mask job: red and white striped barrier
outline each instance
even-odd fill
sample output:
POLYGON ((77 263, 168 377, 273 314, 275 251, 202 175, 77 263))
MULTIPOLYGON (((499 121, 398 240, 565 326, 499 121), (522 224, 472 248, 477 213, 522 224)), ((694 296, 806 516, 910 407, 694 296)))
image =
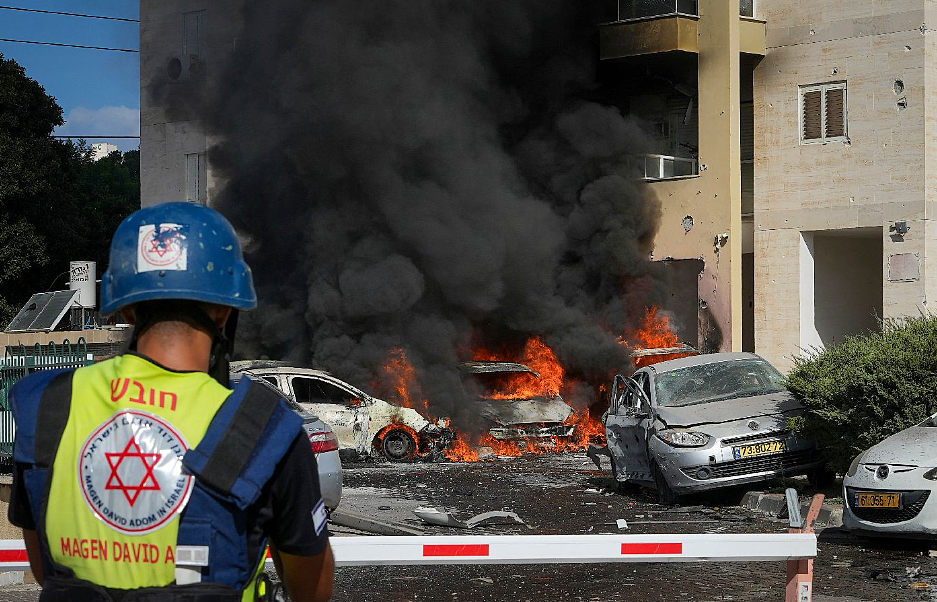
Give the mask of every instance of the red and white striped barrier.
POLYGON ((523 535, 501 536, 403 536, 335 537, 330 539, 337 566, 444 564, 560 564, 567 563, 784 561, 816 557, 817 541, 815 534, 776 534, 603 535, 523 535))
MULTIPOLYGON (((332 537, 330 541, 337 566, 416 565, 445 564, 561 564, 565 563, 786 561, 813 558, 817 552, 817 539, 814 533, 782 533, 774 534, 606 535, 424 536, 378 536, 332 537)), ((23 540, 0 540, 0 571, 29 570, 23 540)))

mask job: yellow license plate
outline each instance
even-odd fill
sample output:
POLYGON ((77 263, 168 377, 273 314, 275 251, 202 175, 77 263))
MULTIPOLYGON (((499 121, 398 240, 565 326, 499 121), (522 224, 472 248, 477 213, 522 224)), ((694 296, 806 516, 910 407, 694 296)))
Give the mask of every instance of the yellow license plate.
POLYGON ((861 508, 900 508, 900 493, 856 493, 856 502, 855 506, 861 508))
POLYGON ((777 440, 736 447, 733 448, 734 458, 739 459, 749 457, 781 453, 787 451, 786 441, 781 440, 777 440))

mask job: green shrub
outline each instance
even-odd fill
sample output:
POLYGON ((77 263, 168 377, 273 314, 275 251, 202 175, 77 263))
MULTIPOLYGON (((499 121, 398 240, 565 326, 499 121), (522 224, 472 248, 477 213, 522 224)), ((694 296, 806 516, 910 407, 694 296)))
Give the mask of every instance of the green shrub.
POLYGON ((867 335, 846 337, 842 343, 824 350, 812 350, 795 359, 795 365, 788 378, 788 387, 805 404, 807 411, 804 416, 791 420, 791 426, 795 431, 815 438, 831 469, 843 475, 855 456, 894 433, 919 423, 937 411, 937 316, 923 315, 899 320, 885 320, 881 322, 881 332, 867 335))

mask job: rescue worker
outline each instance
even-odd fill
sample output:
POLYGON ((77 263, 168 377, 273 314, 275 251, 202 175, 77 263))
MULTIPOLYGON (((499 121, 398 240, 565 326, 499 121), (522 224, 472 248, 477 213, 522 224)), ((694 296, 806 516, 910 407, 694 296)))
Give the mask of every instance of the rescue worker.
POLYGON ((229 389, 228 364, 237 312, 257 306, 251 275, 231 225, 215 210, 191 203, 168 203, 140 209, 121 223, 112 239, 109 266, 102 279, 101 310, 105 315, 119 311, 134 328, 128 353, 84 368, 36 372, 16 384, 10 395, 17 427, 10 522, 22 528, 33 573, 43 588, 39 601, 148 602, 241 602, 273 599, 264 568, 267 545, 293 602, 320 601, 331 597, 334 565, 326 528, 327 515, 320 492, 315 458, 298 416, 272 391, 244 378, 234 391, 229 389))

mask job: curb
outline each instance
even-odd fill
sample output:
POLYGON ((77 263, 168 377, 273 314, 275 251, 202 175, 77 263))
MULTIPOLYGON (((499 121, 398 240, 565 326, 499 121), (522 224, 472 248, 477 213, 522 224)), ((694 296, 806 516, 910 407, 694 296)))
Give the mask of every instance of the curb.
MULTIPOLYGON (((788 515, 786 499, 783 494, 770 494, 762 492, 750 491, 745 494, 740 504, 741 507, 769 516, 786 519, 788 515)), ((842 527, 842 507, 824 503, 822 506, 816 522, 829 527, 842 527)), ((801 502, 801 513, 805 516, 810 504, 810 499, 801 502)))

